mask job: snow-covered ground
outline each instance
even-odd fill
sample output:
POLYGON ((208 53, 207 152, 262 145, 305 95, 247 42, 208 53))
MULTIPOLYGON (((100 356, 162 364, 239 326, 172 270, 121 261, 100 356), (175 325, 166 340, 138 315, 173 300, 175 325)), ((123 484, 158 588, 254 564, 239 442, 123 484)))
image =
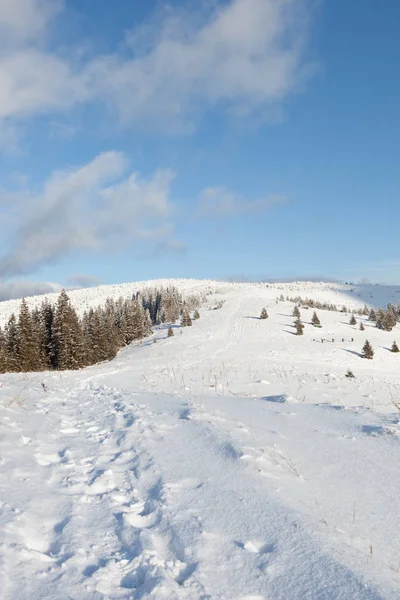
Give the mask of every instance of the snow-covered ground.
MULTIPOLYGON (((349 325, 349 315, 317 310, 323 328, 315 329, 308 324, 313 310, 301 310, 305 336, 294 336, 291 302, 275 302, 281 293, 356 307, 382 305, 400 300, 400 288, 306 283, 266 285, 186 281, 172 281, 188 293, 205 291, 210 294, 198 321, 182 331, 178 325, 171 339, 161 327, 152 338, 125 349, 111 362, 73 373, 13 374, 0 376, 0 594, 1 600, 128 599, 317 600, 400 599, 400 415, 394 404, 400 399, 400 356, 388 351, 395 338, 400 344, 400 324, 390 334, 376 329, 363 317, 365 332, 349 325), (376 352, 371 362, 357 356, 367 338, 376 352), (270 317, 265 322, 257 318, 265 305, 270 317), (210 310, 220 298, 226 300, 221 310, 210 310), (356 374, 354 380, 344 377, 348 367, 356 374)), ((102 303, 107 296, 129 295, 143 284, 75 291, 70 296, 78 308, 102 303)), ((19 304, 0 304, 3 320, 19 304)))

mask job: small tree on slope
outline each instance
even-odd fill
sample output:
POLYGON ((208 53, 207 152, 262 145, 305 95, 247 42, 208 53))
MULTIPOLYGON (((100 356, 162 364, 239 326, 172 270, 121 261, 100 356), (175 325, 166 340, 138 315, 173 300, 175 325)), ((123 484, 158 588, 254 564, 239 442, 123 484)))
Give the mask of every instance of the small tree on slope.
POLYGON ((169 327, 168 332, 168 337, 172 337, 174 336, 174 332, 172 327, 169 327))
POLYGON ((301 319, 297 319, 295 323, 296 331, 297 335, 303 335, 303 332, 304 326, 300 320, 301 319))
POLYGON ((300 312, 298 307, 297 304, 294 308, 293 313, 293 317, 297 318, 298 320, 300 317, 300 312))
POLYGON ((356 326, 357 322, 353 313, 350 319, 349 324, 354 326, 355 324, 356 326))
POLYGON ((396 342, 397 341, 394 341, 391 348, 391 352, 396 353, 400 352, 399 351, 399 348, 396 342))
POLYGON ((359 329, 362 331, 364 331, 365 328, 362 322, 361 321, 359 329))
POLYGON ((373 358, 374 354, 373 348, 372 347, 369 341, 367 340, 364 345, 362 349, 362 358, 371 359, 373 358))
POLYGON ((263 307, 260 317, 260 319, 268 319, 268 314, 266 309, 264 308, 263 307))
POLYGON ((315 327, 321 327, 320 321, 318 316, 316 312, 314 311, 311 321, 312 325, 315 327))

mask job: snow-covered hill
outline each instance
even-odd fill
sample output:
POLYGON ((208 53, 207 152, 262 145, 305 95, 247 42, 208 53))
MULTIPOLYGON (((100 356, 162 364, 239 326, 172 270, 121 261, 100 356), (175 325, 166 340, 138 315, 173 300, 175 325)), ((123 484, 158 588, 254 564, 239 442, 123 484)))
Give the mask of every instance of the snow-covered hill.
MULTIPOLYGON (((400 325, 389 333, 376 329, 362 316, 365 332, 349 325, 349 314, 318 310, 322 329, 310 326, 312 310, 301 310, 305 336, 294 336, 291 302, 276 302, 277 296, 301 296, 355 308, 399 302, 400 288, 383 286, 357 286, 322 283, 255 284, 168 280, 87 289, 70 293, 79 310, 103 303, 107 297, 127 296, 147 285, 175 285, 186 292, 208 294, 198 322, 168 338, 163 326, 149 339, 123 350, 114 361, 75 373, 15 374, 0 377, 0 579, 3 599, 155 599, 283 600, 390 599, 400 598, 400 542, 397 534, 400 524, 400 417, 395 405, 400 397, 400 356, 388 351, 394 338, 400 343, 400 325), (367 337, 376 352, 370 362, 357 355, 367 337), (268 310, 269 320, 258 319, 263 306, 268 310), (220 310, 212 310, 220 299, 226 300, 220 310), (344 377, 349 367, 356 378, 344 377)), ((16 301, 0 304, 2 319, 19 306, 16 301)))
MULTIPOLYGON (((400 286, 339 284, 335 283, 301 282, 279 283, 234 283, 209 280, 179 279, 159 279, 120 284, 106 285, 67 291, 78 312, 82 314, 86 309, 104 304, 107 298, 131 297, 133 293, 147 287, 162 287, 175 286, 187 294, 197 293, 208 294, 219 292, 223 294, 230 293, 246 293, 250 291, 255 296, 268 299, 281 295, 309 297, 322 302, 330 302, 340 305, 346 304, 350 308, 356 308, 361 307, 365 304, 376 307, 385 306, 389 301, 396 305, 400 298, 400 286)), ((12 313, 18 314, 21 299, 15 299, 0 302, 0 324, 4 323, 12 313)), ((40 305, 46 297, 50 302, 55 303, 58 297, 58 293, 28 297, 27 302, 32 308, 40 305)))

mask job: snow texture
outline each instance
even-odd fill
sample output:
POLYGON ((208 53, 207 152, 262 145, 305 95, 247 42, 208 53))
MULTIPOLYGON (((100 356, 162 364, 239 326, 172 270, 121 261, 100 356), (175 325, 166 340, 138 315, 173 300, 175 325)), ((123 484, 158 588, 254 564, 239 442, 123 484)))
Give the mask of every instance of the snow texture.
MULTIPOLYGON (((305 328, 303 337, 293 335, 293 303, 276 301, 277 295, 302 295, 351 307, 378 306, 400 300, 400 291, 386 286, 346 286, 312 283, 258 285, 169 280, 187 293, 209 293, 200 318, 182 332, 176 324, 174 337, 167 338, 167 324, 156 329, 154 337, 124 349, 115 360, 78 372, 1 375, 0 397, 0 596, 2 600, 133 599, 180 600, 184 599, 253 600, 375 600, 400 598, 400 438, 399 412, 393 403, 399 399, 400 356, 388 351, 400 328, 388 333, 377 329, 362 316, 365 332, 349 325, 349 314, 318 310, 322 329, 309 325, 313 310, 300 309, 305 328), (358 354, 367 337, 376 351, 373 361, 362 360, 358 354), (270 319, 258 319, 264 305, 270 319), (220 310, 211 310, 222 299, 226 301, 220 310), (349 367, 356 378, 344 377, 349 367)), ((138 283, 74 291, 71 299, 80 310, 103 303, 106 297, 126 296, 144 286, 138 283)), ((4 319, 19 305, 13 301, 0 304, 0 313, 4 319)))

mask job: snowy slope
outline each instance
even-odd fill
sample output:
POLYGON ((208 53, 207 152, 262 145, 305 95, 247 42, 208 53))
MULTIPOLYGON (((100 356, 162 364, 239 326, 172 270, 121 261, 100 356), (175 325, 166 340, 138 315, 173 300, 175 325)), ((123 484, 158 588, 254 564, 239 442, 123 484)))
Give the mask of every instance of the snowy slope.
MULTIPOLYGON (((307 324, 313 311, 301 310, 306 326, 303 337, 293 336, 292 303, 274 301, 278 295, 299 295, 350 306, 377 305, 398 301, 395 288, 366 286, 350 292, 351 286, 307 283, 266 285, 189 282, 173 282, 187 291, 214 290, 195 325, 168 339, 163 327, 155 333, 156 345, 150 339, 123 350, 114 361, 75 373, 15 374, 1 376, 0 399, 0 595, 3 600, 74 599, 221 599, 225 600, 400 599, 400 476, 399 415, 391 400, 399 398, 400 357, 387 351, 398 332, 385 333, 365 324, 365 332, 349 325, 346 314, 318 310, 323 329, 317 330, 307 324), (367 336, 377 353, 373 361, 362 360, 357 354, 367 336), (271 317, 265 322, 257 318, 264 305, 271 317), (221 297, 226 301, 221 310, 210 310, 221 297), (357 378, 349 380, 343 375, 350 366, 357 378)), ((111 293, 84 289, 73 301, 99 303, 111 293)), ((142 285, 133 283, 126 294, 142 285)))

